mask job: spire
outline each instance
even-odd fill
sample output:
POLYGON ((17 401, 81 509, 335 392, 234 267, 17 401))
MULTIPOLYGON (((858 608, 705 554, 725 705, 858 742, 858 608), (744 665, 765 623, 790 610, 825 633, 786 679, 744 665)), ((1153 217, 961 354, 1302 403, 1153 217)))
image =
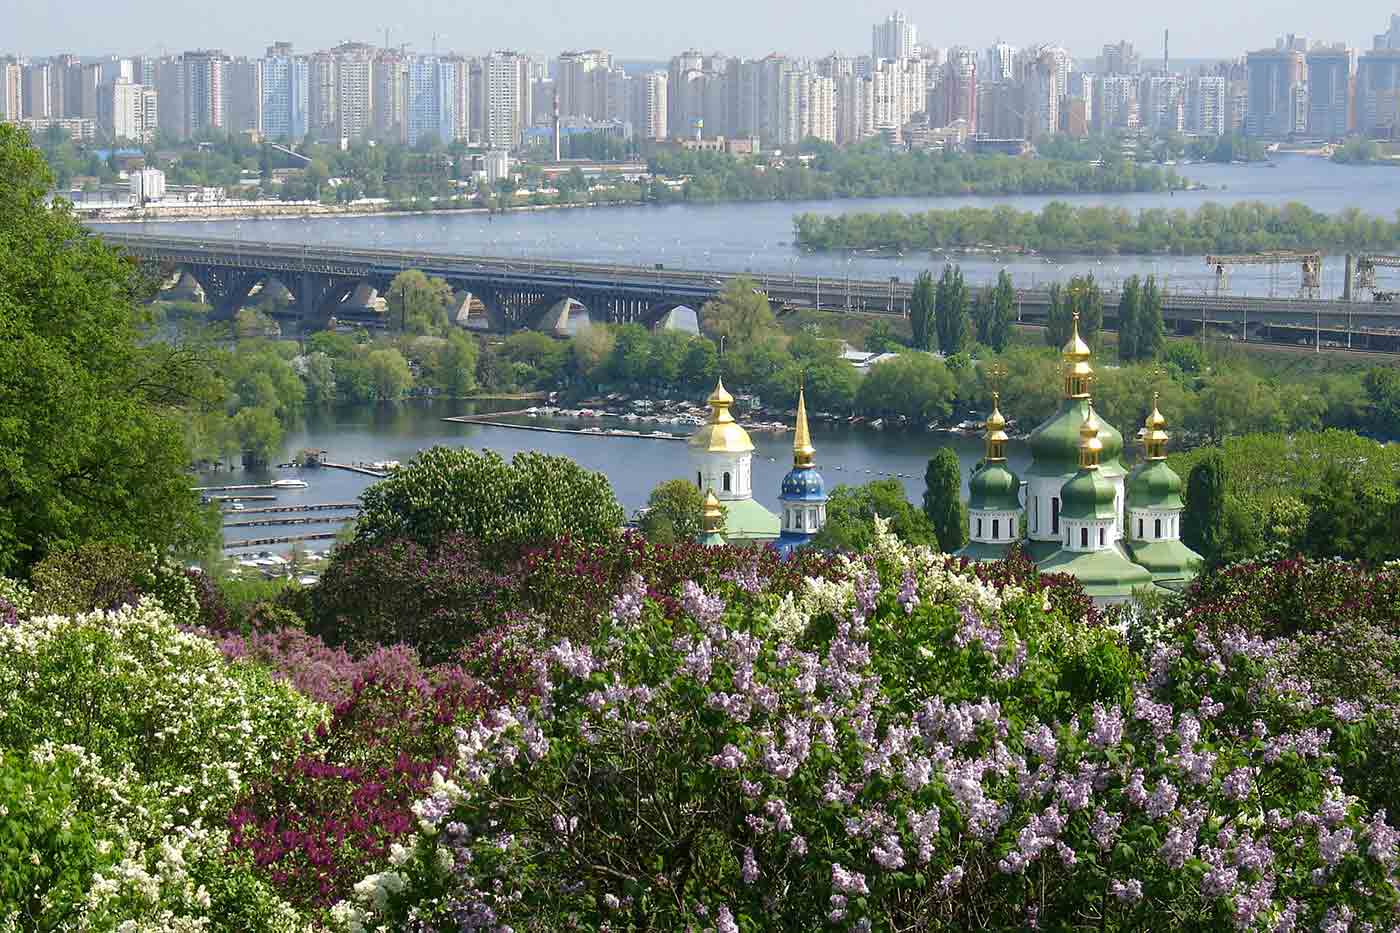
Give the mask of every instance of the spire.
POLYGON ((1009 439, 1005 431, 1006 420, 999 410, 999 392, 994 391, 992 395, 993 403, 993 411, 986 421, 985 428, 986 454, 984 458, 986 462, 1002 462, 1006 460, 1006 445, 1009 439))
POLYGON ((1090 364, 1091 350, 1079 335, 1079 314, 1076 310, 1072 317, 1072 335, 1061 350, 1065 363, 1065 398, 1088 398, 1093 377, 1093 371, 1090 364))
POLYGON ((734 419, 729 410, 734 400, 724 387, 721 378, 717 382, 716 388, 707 401, 712 410, 710 424, 724 424, 733 423, 734 419))
POLYGON ((805 404, 805 387, 800 386, 797 409, 794 442, 794 468, 813 467, 815 463, 815 450, 810 440, 805 404))
POLYGON ((1080 439, 1079 448, 1081 469, 1094 470, 1098 469, 1103 446, 1099 438, 1100 430, 1100 423, 1091 405, 1080 431, 1080 439))
POLYGON ((711 487, 707 491, 702 508, 702 531, 703 535, 722 534, 724 526, 724 513, 720 502, 711 487))
POLYGON ((1154 391, 1152 410, 1145 423, 1145 432, 1143 437, 1146 459, 1151 460, 1164 460, 1166 456, 1166 449, 1169 437, 1165 429, 1167 422, 1160 412, 1158 406, 1159 394, 1154 391))

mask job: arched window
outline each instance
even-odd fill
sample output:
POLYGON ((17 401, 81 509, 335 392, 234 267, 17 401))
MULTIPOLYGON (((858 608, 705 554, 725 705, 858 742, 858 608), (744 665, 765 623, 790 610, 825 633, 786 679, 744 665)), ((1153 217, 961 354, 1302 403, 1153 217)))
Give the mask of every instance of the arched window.
POLYGON ((726 471, 723 475, 723 491, 730 492, 732 484, 730 472, 726 471))
POLYGON ((978 518, 976 524, 977 529, 976 532, 978 537, 981 537, 983 534, 983 522, 981 518, 978 518))
POLYGON ((1000 540, 1000 519, 994 519, 992 525, 992 534, 993 540, 1000 540))
POLYGON ((1058 534, 1059 530, 1059 522, 1060 500, 1056 497, 1052 497, 1051 514, 1052 533, 1058 534))
POLYGON ((1081 527, 1081 548, 1088 548, 1088 531, 1087 527, 1081 527))
POLYGON ((1154 520, 1155 529, 1154 530, 1154 534, 1155 538, 1160 539, 1162 538, 1162 522, 1160 518, 1154 520))

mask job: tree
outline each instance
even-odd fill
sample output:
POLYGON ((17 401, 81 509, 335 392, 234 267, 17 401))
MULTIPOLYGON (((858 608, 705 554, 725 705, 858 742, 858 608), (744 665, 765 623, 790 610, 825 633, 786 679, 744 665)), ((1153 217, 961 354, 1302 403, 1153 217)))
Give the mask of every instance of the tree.
POLYGON ((242 452, 245 465, 266 465, 280 452, 285 431, 272 411, 264 407, 249 407, 238 411, 232 418, 232 426, 242 452))
POLYGON ((935 319, 939 350, 945 356, 951 356, 962 351, 967 340, 969 328, 968 311, 968 290, 959 267, 946 265, 935 291, 935 319))
POLYGON ((928 463, 925 478, 926 488, 923 498, 923 511, 931 524, 940 549, 946 553, 951 553, 962 547, 965 542, 966 523, 961 495, 962 486, 960 464, 957 454, 953 449, 944 446, 928 463))
POLYGON ((381 348, 369 352, 365 358, 369 381, 376 399, 383 401, 390 401, 399 399, 412 383, 412 374, 407 362, 399 351, 391 348, 381 348))
POLYGON ((1217 561, 1221 554, 1227 537, 1226 494, 1226 467, 1224 457, 1219 449, 1212 449, 1205 454, 1190 471, 1187 482, 1186 507, 1182 517, 1182 541, 1211 563, 1217 561))
POLYGON ((1389 532, 1389 522, 1395 499, 1395 490, 1381 488, 1365 482, 1361 474, 1333 461, 1326 466, 1320 484, 1304 496, 1308 519, 1302 535, 1301 546, 1304 553, 1314 557, 1335 557, 1351 560, 1367 559, 1380 560, 1391 559, 1400 543, 1389 532))
POLYGON ((6 123, 0 126, 0 374, 0 549, 0 573, 21 573, 51 551, 95 540, 165 549, 196 550, 217 539, 216 516, 202 507, 185 470, 191 460, 183 429, 193 412, 217 404, 217 396, 206 394, 208 361, 202 352, 146 340, 136 302, 146 291, 137 266, 84 230, 61 199, 46 204, 51 181, 40 156, 20 129, 6 123))
POLYGON ((1054 282, 1049 287, 1046 323, 1044 334, 1047 345, 1058 350, 1068 342, 1072 329, 1071 310, 1068 303, 1065 299, 1064 290, 1059 282, 1054 282))
POLYGON ((648 539, 657 544, 670 544, 694 539, 701 531, 701 515, 704 497, 695 484, 683 479, 674 479, 661 482, 652 490, 648 499, 648 510, 640 522, 641 529, 648 539))
POLYGON ((1011 329, 1016 317, 1016 294, 1010 274, 1005 270, 1001 270, 991 294, 992 302, 992 315, 985 343, 998 353, 1003 352, 1010 343, 1011 329))
POLYGON ((884 321, 874 321, 866 332, 863 343, 866 351, 877 354, 898 350, 901 346, 900 342, 889 324, 884 321))
POLYGON ((889 520, 892 533, 910 544, 936 545, 937 540, 932 527, 924 513, 907 501, 903 485, 896 478, 878 480, 859 487, 839 485, 832 492, 827 504, 827 522, 811 542, 812 549, 850 551, 860 553, 866 551, 874 541, 874 519, 876 515, 889 520))
POLYGON ((442 335, 446 333, 450 325, 449 313, 454 301, 452 287, 440 277, 430 277, 415 268, 396 274, 385 296, 387 311, 386 323, 390 330, 399 330, 405 333, 442 335))
POLYGON ((910 316, 913 333, 911 344, 917 350, 932 350, 935 331, 936 293, 931 273, 926 270, 919 274, 915 281, 912 292, 910 316))
POLYGON ((1065 290, 1068 312, 1072 321, 1074 313, 1079 313, 1079 332, 1082 339, 1091 347, 1096 345, 1103 321, 1103 297, 1102 292, 1091 273, 1085 276, 1073 276, 1065 290))
POLYGON ((1138 346, 1142 294, 1140 278, 1136 275, 1132 275, 1123 283, 1118 310, 1118 353, 1120 361, 1129 362, 1139 359, 1138 346))
POLYGON ((951 414, 956 382, 945 363, 926 353, 910 352, 876 364, 860 383, 855 400, 857 408, 871 416, 903 416, 920 425, 946 418, 951 414))
POLYGON ((445 535, 457 533, 475 541, 491 553, 509 560, 528 546, 567 538, 584 542, 609 541, 625 519, 605 475, 584 470, 570 459, 533 452, 519 453, 508 463, 496 453, 437 446, 423 451, 389 477, 369 488, 362 496, 363 509, 356 527, 356 541, 384 542, 397 538, 410 538, 429 548, 445 535))
POLYGON ((742 276, 728 282, 716 298, 706 302, 702 309, 701 318, 707 330, 716 336, 726 338, 732 346, 748 344, 773 332, 778 326, 767 297, 761 293, 752 279, 742 276))
POLYGON ((1156 358, 1165 345, 1165 325, 1163 317, 1162 296, 1153 275, 1149 275, 1143 288, 1137 325, 1136 340, 1137 360, 1150 360, 1156 358))

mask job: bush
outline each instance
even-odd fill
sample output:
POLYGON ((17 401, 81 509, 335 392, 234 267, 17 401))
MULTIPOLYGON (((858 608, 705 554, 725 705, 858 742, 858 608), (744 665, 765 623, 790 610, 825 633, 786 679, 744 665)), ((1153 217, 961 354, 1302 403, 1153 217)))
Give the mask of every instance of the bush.
POLYGON ((170 560, 161 558, 152 552, 141 552, 114 545, 90 543, 71 550, 54 553, 35 566, 30 577, 34 593, 33 613, 73 615, 136 605, 143 596, 155 598, 181 625, 197 625, 202 621, 202 606, 190 574, 170 560))
POLYGON ((548 651, 538 698, 489 711, 466 732, 453 765, 414 806, 421 831, 333 912, 344 928, 450 930, 470 927, 708 929, 1069 929, 1089 922, 1102 929, 1311 928, 1324 923, 1394 924, 1399 833, 1359 803, 1334 774, 1355 764, 1371 723, 1365 712, 1313 704, 1278 662, 1278 646, 1235 630, 1173 638, 1139 661, 1112 630, 1046 612, 1046 593, 984 583, 928 549, 901 545, 882 524, 869 556, 841 561, 830 575, 780 597, 759 587, 683 585, 676 604, 646 599, 642 580, 627 586, 590 646, 562 641, 548 651))

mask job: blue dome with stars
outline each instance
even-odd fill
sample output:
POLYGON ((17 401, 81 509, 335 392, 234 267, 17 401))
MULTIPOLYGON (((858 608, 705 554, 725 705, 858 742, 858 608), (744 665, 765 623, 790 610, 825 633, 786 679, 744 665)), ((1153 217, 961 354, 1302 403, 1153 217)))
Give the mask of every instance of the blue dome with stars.
POLYGON ((795 467, 787 473, 782 482, 781 501, 826 501, 824 479, 813 466, 795 467))

